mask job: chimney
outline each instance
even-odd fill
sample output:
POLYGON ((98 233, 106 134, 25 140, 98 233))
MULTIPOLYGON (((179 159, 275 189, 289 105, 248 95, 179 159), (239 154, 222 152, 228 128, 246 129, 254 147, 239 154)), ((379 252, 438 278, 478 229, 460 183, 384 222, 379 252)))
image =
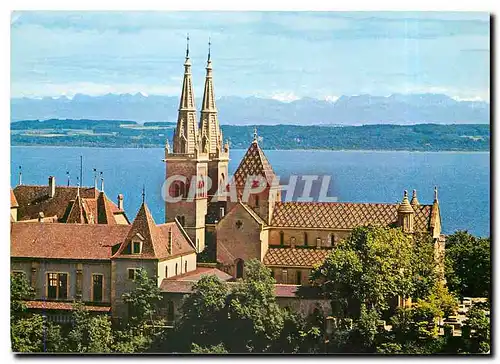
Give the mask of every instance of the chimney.
POLYGON ((118 194, 117 200, 118 204, 117 202, 118 208, 119 210, 123 210, 123 198, 124 200, 123 194, 118 194))
POLYGON ((38 220, 39 222, 43 222, 44 220, 44 214, 41 210, 38 215, 38 220))
POLYGON ((56 189, 55 177, 53 176, 49 176, 49 181, 48 179, 49 187, 49 197, 52 198, 54 197, 56 189))

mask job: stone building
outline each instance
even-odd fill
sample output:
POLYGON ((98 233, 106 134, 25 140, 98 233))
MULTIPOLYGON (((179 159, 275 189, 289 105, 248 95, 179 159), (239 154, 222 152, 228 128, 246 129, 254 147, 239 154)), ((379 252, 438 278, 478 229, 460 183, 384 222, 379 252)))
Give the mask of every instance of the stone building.
POLYGON ((64 320, 72 307, 71 303, 75 300, 82 300, 90 311, 112 314, 115 319, 126 318, 128 311, 122 300, 122 294, 131 291, 134 287, 134 277, 138 268, 144 268, 151 277, 157 277, 159 286, 163 279, 177 276, 196 270, 196 255, 195 248, 183 228, 176 221, 157 225, 154 220, 146 204, 143 202, 132 224, 94 224, 80 223, 68 224, 37 222, 27 223, 11 222, 11 271, 25 276, 35 290, 35 299, 27 303, 28 308, 45 312, 64 320))

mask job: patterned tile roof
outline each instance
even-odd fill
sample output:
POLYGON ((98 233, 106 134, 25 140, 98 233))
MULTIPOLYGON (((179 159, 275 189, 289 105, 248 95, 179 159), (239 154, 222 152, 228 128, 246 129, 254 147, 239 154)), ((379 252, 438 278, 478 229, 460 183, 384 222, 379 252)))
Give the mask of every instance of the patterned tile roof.
MULTIPOLYGON (((397 213, 399 204, 363 203, 356 203, 294 202, 277 202, 272 217, 271 225, 275 227, 286 227, 336 229, 351 229, 355 227, 371 224, 373 225, 388 226, 397 222, 397 213)), ((429 227, 432 205, 421 205, 416 208, 415 217, 415 229, 418 231, 427 231, 429 227)))
POLYGON ((269 248, 264 257, 263 263, 267 266, 273 266, 306 267, 311 268, 316 264, 322 263, 331 250, 311 248, 302 248, 304 249, 296 248, 269 248))
MULTIPOLYGON (((78 192, 77 187, 71 186, 56 186, 54 197, 49 198, 49 186, 23 185, 19 185, 14 188, 14 196, 19 204, 18 213, 18 221, 30 220, 37 219, 41 211, 46 216, 57 216, 59 222, 66 222, 75 202, 78 192)), ((83 208, 83 214, 87 215, 84 219, 89 220, 90 213, 92 213, 95 223, 104 224, 115 224, 114 214, 123 214, 128 222, 124 211, 119 209, 103 192, 99 192, 95 187, 82 187, 79 192, 83 208)), ((80 219, 72 219, 74 222, 80 219)))
POLYGON ((234 172, 232 183, 235 183, 237 189, 244 188, 246 182, 247 176, 263 176, 266 180, 269 186, 271 186, 275 177, 275 175, 271 165, 260 147, 256 141, 253 141, 240 163, 235 173, 234 172))
POLYGON ((87 224, 68 224, 46 223, 32 222, 34 223, 11 223, 11 257, 36 258, 59 259, 74 259, 107 260, 111 258, 111 246, 121 242, 125 239, 130 229, 130 225, 109 225, 87 224))
MULTIPOLYGON (((75 310, 73 304, 69 302, 43 301, 26 301, 26 306, 30 309, 53 310, 69 310, 67 311, 75 310)), ((107 306, 92 306, 86 305, 85 310, 93 312, 110 312, 111 307, 107 306)))

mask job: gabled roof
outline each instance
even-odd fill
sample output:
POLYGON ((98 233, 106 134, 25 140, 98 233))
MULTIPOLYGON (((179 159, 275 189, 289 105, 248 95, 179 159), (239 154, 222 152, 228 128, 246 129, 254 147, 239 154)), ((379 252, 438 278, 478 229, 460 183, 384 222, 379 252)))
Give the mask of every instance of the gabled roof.
POLYGON ((130 228, 130 225, 70 224, 46 223, 34 222, 32 223, 11 223, 11 257, 26 258, 71 259, 108 260, 111 256, 111 246, 115 245, 123 241, 126 237, 130 228))
MULTIPOLYGON (((48 185, 44 186, 28 185, 19 185, 14 188, 13 192, 19 206, 18 211, 18 221, 22 221, 38 219, 39 213, 43 212, 45 216, 57 216, 59 222, 67 222, 68 217, 74 205, 78 191, 78 187, 72 186, 55 186, 55 196, 49 198, 49 189, 48 185)), ((119 209, 103 192, 99 192, 95 187, 81 187, 79 193, 84 214, 87 221, 84 223, 89 223, 91 213, 95 223, 104 224, 117 224, 113 215, 122 214, 127 222, 128 220, 124 211, 119 209)), ((73 217, 72 222, 76 222, 73 217)))
MULTIPOLYGON (((397 215, 400 204, 362 203, 312 202, 276 202, 270 226, 279 227, 315 228, 324 229, 352 229, 358 226, 369 225, 373 225, 388 226, 397 223, 397 215)), ((415 208, 415 231, 428 231, 430 222, 432 205, 420 205, 415 208)))
POLYGON ((72 204, 69 214, 66 220, 67 223, 79 223, 81 224, 88 223, 88 219, 87 212, 84 208, 83 205, 82 200, 79 195, 78 195, 75 200, 72 204))
POLYGON ((262 176, 266 179, 268 186, 272 186, 275 174, 266 156, 258 144, 257 140, 254 140, 241 161, 235 173, 234 173, 232 181, 238 189, 244 188, 246 182, 247 176, 262 176))
POLYGON ((10 192, 10 202, 11 208, 15 208, 19 206, 15 195, 11 187, 10 192))
POLYGON ((195 249, 192 245, 188 237, 184 235, 178 226, 175 222, 168 223, 161 225, 156 225, 149 209, 144 202, 140 208, 136 217, 133 222, 127 235, 118 250, 113 256, 113 258, 140 259, 158 259, 160 260, 179 255, 194 253, 195 249), (139 254, 130 254, 126 253, 126 249, 133 240, 138 240, 143 242, 142 247, 142 252, 139 254), (172 234, 172 252, 169 251, 169 234, 170 230, 172 234))
POLYGON ((266 266, 300 267, 308 268, 312 268, 314 265, 322 263, 331 250, 311 248, 269 248, 264 257, 263 262, 266 266))

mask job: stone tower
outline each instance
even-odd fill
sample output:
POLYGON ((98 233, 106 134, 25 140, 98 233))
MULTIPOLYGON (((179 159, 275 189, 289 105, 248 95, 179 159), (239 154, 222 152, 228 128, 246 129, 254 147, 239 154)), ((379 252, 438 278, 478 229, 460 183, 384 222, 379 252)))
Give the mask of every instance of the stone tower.
POLYGON ((201 150, 209 155, 208 170, 208 174, 211 180, 211 186, 208 191, 209 199, 216 194, 218 187, 226 182, 228 175, 229 149, 228 143, 224 144, 223 139, 222 131, 219 125, 215 100, 212 72, 212 64, 210 56, 210 40, 209 45, 204 91, 201 109, 199 131, 200 129, 201 150))
POLYGON ((207 203, 208 199, 206 187, 206 178, 208 174, 209 151, 201 147, 201 142, 196 115, 195 99, 192 81, 191 64, 189 57, 189 36, 184 66, 185 70, 179 107, 177 123, 173 139, 173 147, 171 151, 167 141, 165 148, 166 176, 170 181, 167 193, 175 202, 166 200, 165 209, 165 222, 171 222, 177 219, 195 244, 198 252, 203 251, 205 246, 205 219, 207 212, 207 203))

